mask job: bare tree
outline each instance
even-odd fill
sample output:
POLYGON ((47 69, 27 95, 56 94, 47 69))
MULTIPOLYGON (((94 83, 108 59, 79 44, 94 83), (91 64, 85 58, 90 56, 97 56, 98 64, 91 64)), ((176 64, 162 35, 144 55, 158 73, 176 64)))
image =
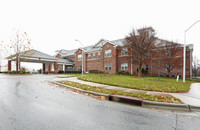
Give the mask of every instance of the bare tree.
POLYGON ((182 66, 182 62, 181 61, 182 57, 178 56, 179 54, 177 53, 180 53, 181 48, 180 44, 178 44, 172 41, 165 41, 164 43, 163 41, 162 51, 161 49, 161 54, 162 60, 161 58, 162 64, 160 65, 164 68, 166 68, 169 78, 171 78, 171 74, 172 70, 177 69, 175 68, 180 68, 182 66))
POLYGON ((4 52, 5 48, 5 47, 3 43, 5 42, 1 41, 0 46, 0 73, 2 71, 1 66, 2 68, 2 62, 5 58, 5 50, 4 52))
POLYGON ((154 42, 156 38, 155 37, 155 30, 151 27, 145 27, 140 29, 134 30, 133 28, 133 31, 127 36, 126 37, 126 43, 124 43, 129 49, 130 47, 131 53, 131 64, 136 64, 138 67, 138 77, 141 77, 142 70, 142 66, 146 63, 148 59, 148 55, 151 54, 152 50, 152 49, 154 46, 154 42))
POLYGON ((195 56, 193 60, 193 64, 192 71, 194 77, 196 78, 198 75, 200 71, 200 64, 198 58, 195 56))
POLYGON ((28 36, 26 32, 22 32, 21 30, 17 29, 18 30, 14 29, 14 35, 10 41, 6 48, 6 54, 12 55, 10 54, 16 54, 16 71, 20 70, 20 53, 24 51, 26 55, 34 55, 32 54, 33 52, 29 49, 33 48, 31 46, 31 40, 28 36))

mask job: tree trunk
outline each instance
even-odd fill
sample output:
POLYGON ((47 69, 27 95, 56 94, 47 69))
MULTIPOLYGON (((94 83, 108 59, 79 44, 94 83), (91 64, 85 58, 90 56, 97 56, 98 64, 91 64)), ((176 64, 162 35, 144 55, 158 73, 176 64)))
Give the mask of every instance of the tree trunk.
POLYGON ((168 77, 171 78, 171 73, 172 72, 168 71, 168 77))
POLYGON ((141 77, 141 73, 142 67, 143 66, 139 65, 138 70, 138 77, 141 77))
POLYGON ((16 71, 18 71, 18 64, 19 66, 18 59, 18 53, 16 56, 16 71))
POLYGON ((158 65, 158 82, 160 79, 160 60, 159 58, 158 65))

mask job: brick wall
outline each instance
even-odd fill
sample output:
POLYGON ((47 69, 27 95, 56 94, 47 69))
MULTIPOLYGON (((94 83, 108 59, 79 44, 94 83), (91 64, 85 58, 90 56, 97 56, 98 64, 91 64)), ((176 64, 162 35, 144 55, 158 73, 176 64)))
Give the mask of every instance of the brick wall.
POLYGON ((79 62, 78 57, 78 55, 82 55, 82 50, 80 49, 76 51, 75 54, 75 70, 78 71, 78 66, 82 66, 82 61, 83 60, 83 69, 85 73, 85 53, 82 58, 82 60, 80 60, 79 62))
MULTIPOLYGON (((90 53, 91 55, 91 59, 88 58, 88 53, 83 55, 85 56, 83 58, 84 62, 84 70, 85 72, 89 72, 89 70, 95 70, 104 71, 107 73, 112 74, 116 74, 121 71, 125 71, 130 73, 131 75, 131 51, 129 47, 128 50, 128 56, 122 56, 121 53, 121 47, 117 47, 117 49, 113 44, 107 43, 102 47, 101 52, 101 56, 102 57, 98 58, 98 52, 99 51, 95 52, 95 60, 93 57, 93 52, 90 53), (121 64, 123 63, 128 63, 128 70, 122 70, 121 68, 121 64), (105 63, 109 64, 110 62, 112 65, 112 66, 111 70, 105 70, 105 63), (105 51, 110 49, 111 51, 111 57, 105 57, 105 51)), ((143 68, 145 68, 145 64, 148 64, 149 71, 148 71, 147 75, 158 75, 158 64, 159 52, 155 50, 152 54, 148 56, 149 60, 148 58, 147 62, 143 65, 143 68)), ((191 74, 192 58, 192 50, 187 50, 186 57, 186 77, 189 78, 191 74)), ((180 58, 180 67, 174 69, 171 74, 175 76, 178 72, 181 76, 183 73, 183 64, 182 66, 183 60, 183 50, 182 48, 178 51, 177 56, 177 58, 180 58)), ((78 55, 82 55, 82 50, 80 49, 75 53, 75 57, 73 57, 73 58, 75 62, 75 70, 78 70, 78 66, 82 66, 82 60, 80 61, 78 61, 78 55)), ((167 75, 166 67, 165 66, 161 66, 160 70, 160 74, 167 75)), ((132 63, 134 64, 132 65, 133 75, 137 75, 137 64, 132 63)))

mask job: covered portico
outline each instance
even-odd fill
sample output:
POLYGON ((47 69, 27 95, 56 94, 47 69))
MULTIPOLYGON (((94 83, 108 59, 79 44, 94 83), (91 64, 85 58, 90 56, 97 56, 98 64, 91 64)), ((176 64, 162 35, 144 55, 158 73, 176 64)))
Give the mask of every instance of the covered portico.
POLYGON ((40 63, 42 63, 42 72, 43 74, 47 74, 52 73, 57 74, 59 70, 63 71, 67 70, 66 67, 66 66, 70 66, 73 67, 74 62, 67 59, 62 59, 52 56, 49 55, 39 51, 35 50, 27 50, 29 51, 20 52, 19 54, 15 54, 8 57, 5 59, 8 59, 8 71, 11 71, 12 68, 11 67, 12 61, 16 61, 16 70, 21 70, 20 69, 20 62, 40 63), (63 67, 60 67, 61 66, 63 67), (18 69, 17 68, 18 66, 18 69))

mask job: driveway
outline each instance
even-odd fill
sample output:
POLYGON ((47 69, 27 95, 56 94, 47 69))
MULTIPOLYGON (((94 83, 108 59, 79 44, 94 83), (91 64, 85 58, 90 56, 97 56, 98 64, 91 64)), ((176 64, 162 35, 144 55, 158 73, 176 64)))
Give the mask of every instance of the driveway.
POLYGON ((148 109, 140 107, 130 106, 108 101, 104 101, 98 100, 93 98, 69 91, 64 88, 56 86, 53 86, 45 81, 50 80, 54 82, 56 75, 30 75, 22 76, 6 75, 0 74, 0 129, 3 130, 51 130, 86 129, 90 129, 92 130, 97 129, 101 130, 108 129, 112 129, 116 130, 127 129, 133 130, 134 129, 149 129, 147 130, 156 129, 168 130, 171 129, 182 129, 180 130, 189 129, 198 129, 200 120, 200 112, 178 112, 148 109))

